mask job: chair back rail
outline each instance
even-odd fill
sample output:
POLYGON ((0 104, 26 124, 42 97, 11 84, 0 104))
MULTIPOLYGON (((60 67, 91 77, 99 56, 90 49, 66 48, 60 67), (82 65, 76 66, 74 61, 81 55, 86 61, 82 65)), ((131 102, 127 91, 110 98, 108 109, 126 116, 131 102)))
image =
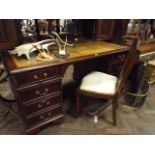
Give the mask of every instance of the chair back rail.
POLYGON ((120 94, 125 84, 125 82, 126 82, 129 75, 137 59, 138 55, 137 48, 138 44, 138 40, 136 39, 137 40, 133 40, 133 43, 130 50, 129 50, 126 58, 122 69, 118 79, 116 91, 117 94, 120 94))

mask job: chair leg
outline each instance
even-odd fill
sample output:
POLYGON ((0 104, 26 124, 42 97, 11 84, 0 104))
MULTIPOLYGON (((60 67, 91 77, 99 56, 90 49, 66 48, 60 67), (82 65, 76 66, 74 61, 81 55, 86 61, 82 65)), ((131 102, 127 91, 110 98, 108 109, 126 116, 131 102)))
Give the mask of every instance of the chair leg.
POLYGON ((113 101, 112 104, 112 113, 113 121, 113 125, 116 126, 117 124, 117 119, 116 115, 118 106, 117 101, 113 101))
POLYGON ((116 109, 117 109, 115 105, 114 104, 113 102, 112 109, 112 113, 113 121, 113 125, 116 126, 117 125, 116 118, 116 109))
POLYGON ((118 109, 118 102, 116 102, 116 109, 118 109))
POLYGON ((119 95, 117 94, 113 97, 112 104, 112 111, 113 125, 116 126, 117 124, 117 115, 116 117, 117 113, 118 105, 118 101, 119 95))
POLYGON ((74 115, 78 118, 80 114, 80 99, 79 94, 77 89, 76 94, 76 99, 75 112, 76 114, 74 115))

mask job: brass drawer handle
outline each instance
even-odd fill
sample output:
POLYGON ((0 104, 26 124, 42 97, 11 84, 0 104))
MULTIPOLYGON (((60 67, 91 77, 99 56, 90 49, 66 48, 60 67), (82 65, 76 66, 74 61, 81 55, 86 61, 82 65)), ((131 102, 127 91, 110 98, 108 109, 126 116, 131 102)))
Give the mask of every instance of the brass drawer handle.
POLYGON ((43 114, 42 116, 41 114, 40 119, 43 120, 44 118, 43 114))
POLYGON ((43 75, 45 78, 49 75, 47 73, 43 73, 43 75))
POLYGON ((38 79, 39 77, 36 75, 33 76, 34 79, 38 79))
POLYGON ((45 92, 48 93, 49 91, 49 89, 47 88, 45 88, 45 92))
POLYGON ((45 103, 46 101, 47 100, 43 100, 42 103, 45 103))
POLYGON ((37 95, 44 95, 49 92, 49 89, 47 88, 46 87, 43 93, 39 93, 41 92, 37 90, 35 93, 37 95))
POLYGON ((40 95, 40 92, 38 90, 34 93, 37 95, 40 95))
POLYGON ((39 108, 42 108, 42 105, 40 104, 39 103, 37 107, 39 108))
POLYGON ((124 60, 125 56, 126 55, 120 55, 118 56, 120 60, 124 60))
POLYGON ((50 103, 50 101, 47 101, 46 104, 49 105, 50 103))
POLYGON ((51 116, 52 115, 50 111, 48 114, 48 116, 51 116))
POLYGON ((48 106, 50 103, 50 101, 43 100, 42 103, 46 103, 48 106))

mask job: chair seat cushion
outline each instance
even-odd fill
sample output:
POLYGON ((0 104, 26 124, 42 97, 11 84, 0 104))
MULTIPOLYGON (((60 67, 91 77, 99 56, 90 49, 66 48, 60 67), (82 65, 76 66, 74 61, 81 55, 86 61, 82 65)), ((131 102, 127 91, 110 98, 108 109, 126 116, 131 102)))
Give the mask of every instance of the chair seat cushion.
POLYGON ((116 91, 117 78, 118 77, 114 76, 104 73, 96 71, 95 71, 93 72, 92 72, 85 76, 82 80, 82 82, 80 86, 80 91, 90 92, 92 93, 108 95, 114 95, 116 91))

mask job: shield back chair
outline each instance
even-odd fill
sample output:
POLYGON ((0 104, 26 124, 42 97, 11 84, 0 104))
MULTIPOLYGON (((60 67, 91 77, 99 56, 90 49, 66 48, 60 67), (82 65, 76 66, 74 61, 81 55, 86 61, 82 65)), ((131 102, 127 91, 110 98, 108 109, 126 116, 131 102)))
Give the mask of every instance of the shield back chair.
POLYGON ((121 92, 122 92, 129 74, 136 60, 138 55, 136 50, 137 48, 138 40, 133 40, 132 43, 131 47, 127 54, 126 58, 123 65, 122 69, 118 78, 115 76, 107 74, 102 72, 94 71, 88 74, 83 78, 81 83, 79 87, 76 92, 75 114, 77 118, 78 117, 79 117, 81 110, 80 100, 80 96, 84 96, 97 98, 104 99, 110 99, 112 100, 111 105, 112 103, 112 111, 113 125, 115 125, 117 124, 116 119, 116 113, 118 105, 118 99, 121 92))

